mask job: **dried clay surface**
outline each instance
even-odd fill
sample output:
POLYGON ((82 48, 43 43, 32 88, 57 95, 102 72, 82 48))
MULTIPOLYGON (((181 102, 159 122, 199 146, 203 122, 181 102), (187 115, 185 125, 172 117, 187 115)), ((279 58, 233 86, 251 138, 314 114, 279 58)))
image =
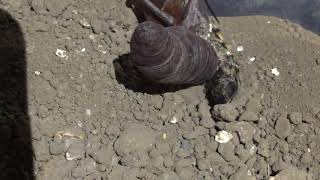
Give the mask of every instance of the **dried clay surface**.
POLYGON ((238 95, 229 104, 210 106, 202 85, 172 90, 156 85, 141 84, 126 77, 121 61, 129 57, 129 41, 138 21, 131 10, 125 6, 125 0, 0 0, 0 8, 10 14, 19 23, 25 43, 26 78, 25 105, 29 109, 25 114, 30 121, 20 126, 13 126, 15 116, 1 109, 0 137, 2 145, 5 138, 10 138, 6 145, 20 153, 27 151, 25 146, 19 146, 19 134, 25 127, 30 129, 29 145, 33 147, 33 153, 26 153, 25 161, 33 161, 33 178, 28 167, 14 161, 18 154, 1 148, 0 155, 1 179, 16 176, 20 179, 55 180, 183 180, 239 180, 286 179, 307 180, 320 179, 320 37, 302 28, 298 25, 278 18, 262 16, 250 16, 221 18, 223 35, 239 65, 241 85, 238 95), (7 119, 14 119, 8 124, 7 119))

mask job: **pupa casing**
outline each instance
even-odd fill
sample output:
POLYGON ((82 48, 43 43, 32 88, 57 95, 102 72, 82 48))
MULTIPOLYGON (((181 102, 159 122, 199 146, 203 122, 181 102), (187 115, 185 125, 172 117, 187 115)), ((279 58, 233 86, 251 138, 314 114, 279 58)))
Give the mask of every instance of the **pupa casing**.
POLYGON ((152 21, 161 24, 166 27, 171 26, 184 26, 188 29, 192 28, 203 20, 208 21, 209 16, 213 16, 219 23, 219 21, 213 11, 208 5, 208 0, 129 0, 128 4, 133 7, 133 9, 138 18, 141 22, 146 21, 152 21))
POLYGON ((212 78, 217 70, 220 62, 217 54, 212 46, 208 42, 182 26, 164 27, 156 23, 150 21, 146 21, 138 25, 133 34, 130 45, 131 47, 131 52, 133 56, 133 62, 139 71, 148 79, 154 82, 168 84, 200 84, 212 78))

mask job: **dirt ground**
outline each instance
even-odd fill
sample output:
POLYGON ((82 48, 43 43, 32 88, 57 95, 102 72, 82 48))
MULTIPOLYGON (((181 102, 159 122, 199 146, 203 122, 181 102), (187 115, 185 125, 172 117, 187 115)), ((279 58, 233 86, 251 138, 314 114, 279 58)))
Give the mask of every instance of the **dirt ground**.
MULTIPOLYGON (((8 146, 11 151, 1 150, 0 167, 3 179, 12 179, 12 173, 19 179, 56 180, 102 180, 207 180, 212 179, 253 180, 272 179, 279 180, 292 179, 301 180, 320 179, 320 37, 296 24, 276 18, 263 16, 221 17, 223 34, 240 66, 241 89, 235 99, 231 103, 210 107, 202 85, 173 91, 156 86, 141 85, 121 77, 121 67, 118 61, 130 52, 128 41, 138 22, 132 11, 125 6, 125 0, 0 0, 0 9, 9 13, 20 25, 25 43, 26 106, 29 122, 24 123, 24 128, 30 128, 30 135, 25 131, 24 138, 29 138, 33 148, 28 150, 27 144, 8 146), (231 133, 233 138, 228 143, 218 143, 216 138, 222 130, 231 133), (24 161, 33 159, 33 167, 24 161), (243 46, 243 51, 236 51, 238 46, 243 46), (33 156, 28 158, 29 152, 33 149, 33 156)), ((1 139, 10 137, 15 143, 18 136, 11 132, 20 132, 18 126, 6 125, 2 120, 0 128, 1 139)), ((10 116, 4 116, 5 112, 1 112, 1 118, 5 119, 10 116)))

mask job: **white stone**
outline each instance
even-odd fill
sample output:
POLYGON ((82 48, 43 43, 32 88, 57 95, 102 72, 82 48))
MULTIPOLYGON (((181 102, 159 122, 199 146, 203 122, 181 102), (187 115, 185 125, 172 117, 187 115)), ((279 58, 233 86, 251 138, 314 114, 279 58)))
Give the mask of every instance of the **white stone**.
POLYGON ((254 57, 252 57, 248 60, 251 62, 255 61, 257 59, 254 57))
POLYGON ((80 24, 84 27, 91 27, 91 26, 87 19, 83 18, 85 19, 80 20, 80 24))
POLYGON ((169 122, 172 124, 176 124, 178 121, 178 119, 174 116, 169 122))
POLYGON ((280 72, 276 69, 278 68, 272 68, 271 71, 271 73, 275 75, 275 76, 279 76, 280 74, 280 72))
POLYGON ((233 137, 234 136, 230 133, 226 131, 222 130, 223 131, 219 131, 216 135, 215 137, 215 141, 219 142, 220 143, 226 143, 230 141, 233 137))
POLYGON ((42 72, 38 71, 33 72, 38 76, 41 74, 41 73, 42 72))
POLYGON ((210 23, 209 26, 209 32, 212 33, 213 29, 213 24, 210 23))
POLYGON ((80 127, 84 126, 82 125, 84 124, 80 121, 76 124, 80 127))
POLYGON ((91 114, 91 110, 90 109, 86 109, 86 115, 90 116, 91 114))
POLYGON ((78 158, 74 156, 73 158, 70 154, 71 153, 66 152, 66 158, 69 162, 70 161, 77 159, 78 158))
POLYGON ((63 58, 67 57, 67 52, 65 50, 57 49, 55 53, 58 57, 63 58))
POLYGON ((238 52, 242 52, 244 50, 243 46, 238 46, 237 49, 238 52))

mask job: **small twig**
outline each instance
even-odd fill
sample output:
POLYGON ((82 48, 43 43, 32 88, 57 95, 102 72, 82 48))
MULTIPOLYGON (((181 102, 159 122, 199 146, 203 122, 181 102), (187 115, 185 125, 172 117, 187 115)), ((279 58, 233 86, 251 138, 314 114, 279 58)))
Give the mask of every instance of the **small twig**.
POLYGON ((153 12, 155 16, 160 18, 166 25, 171 26, 175 24, 175 19, 171 16, 165 12, 160 9, 156 6, 149 0, 145 0, 143 1, 146 8, 147 8, 151 10, 151 12, 153 12))

